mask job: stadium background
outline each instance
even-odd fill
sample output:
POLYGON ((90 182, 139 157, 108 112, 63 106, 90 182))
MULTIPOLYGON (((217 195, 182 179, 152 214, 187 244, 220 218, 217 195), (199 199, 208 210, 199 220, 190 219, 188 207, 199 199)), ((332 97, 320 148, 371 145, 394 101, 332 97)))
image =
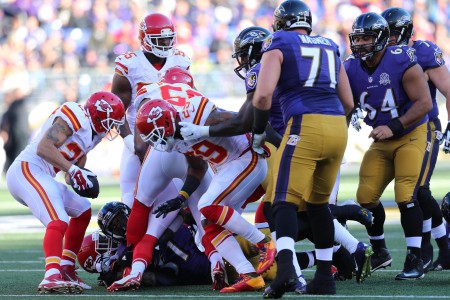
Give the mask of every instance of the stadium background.
MULTIPOLYGON (((253 25, 271 28, 273 9, 282 1, 258 0, 138 0, 134 1, 120 0, 20 0, 14 1, 2 0, 0 4, 0 111, 1 115, 17 99, 26 98, 23 118, 27 118, 31 133, 36 130, 57 105, 65 101, 76 101, 83 103, 91 93, 100 89, 109 89, 114 71, 114 60, 117 55, 139 48, 138 31, 139 22, 148 13, 159 12, 172 17, 178 34, 178 48, 184 51, 192 60, 192 70, 197 88, 223 108, 237 111, 245 97, 244 83, 234 74, 235 62, 231 57, 234 37, 244 28, 253 25)), ((389 6, 400 6, 412 12, 415 31, 414 38, 435 41, 442 49, 448 66, 450 62, 450 6, 446 0, 392 1, 374 0, 370 1, 356 0, 318 0, 306 1, 313 13, 313 34, 320 34, 331 38, 340 45, 341 55, 344 60, 349 54, 348 35, 353 21, 360 13, 368 11, 380 12, 389 6)), ((112 142, 105 141, 89 154, 87 166, 101 176, 114 180, 118 179, 122 144, 120 138, 112 142)), ((371 142, 367 137, 370 129, 364 126, 361 132, 350 129, 349 142, 345 158, 350 165, 359 163, 365 150, 371 142)), ((440 94, 438 100, 440 107, 442 123, 446 125, 445 100, 440 94)), ((0 139, 0 168, 4 162, 3 139, 0 139)), ((450 161, 450 156, 445 157, 442 151, 437 159, 450 161)))

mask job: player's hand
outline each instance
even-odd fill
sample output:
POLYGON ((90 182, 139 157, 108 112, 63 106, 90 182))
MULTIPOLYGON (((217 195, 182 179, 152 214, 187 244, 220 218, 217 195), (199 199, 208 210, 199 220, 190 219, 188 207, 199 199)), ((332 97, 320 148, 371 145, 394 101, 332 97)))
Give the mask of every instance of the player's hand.
POLYGON ((109 253, 103 253, 99 255, 98 255, 96 260, 95 263, 95 268, 99 273, 108 272, 110 269, 112 262, 114 262, 114 261, 109 253))
POLYGON ((209 137, 209 126, 202 126, 193 124, 189 122, 179 122, 179 123, 182 127, 181 126, 180 132, 184 140, 188 141, 189 140, 194 140, 202 138, 209 137))
POLYGON ((450 121, 449 121, 443 135, 441 140, 444 144, 443 149, 444 153, 448 154, 449 152, 450 154, 450 121))
POLYGON ((253 151, 261 155, 265 155, 266 153, 263 147, 264 143, 265 143, 266 133, 264 132, 260 134, 252 133, 252 147, 253 151))
POLYGON ((92 176, 97 177, 94 173, 87 170, 82 169, 75 165, 72 165, 68 171, 72 180, 73 180, 73 187, 79 190, 83 190, 88 189, 93 187, 93 183, 88 179, 88 176, 92 176))
POLYGON ((357 107, 353 113, 351 117, 351 121, 350 122, 352 126, 356 131, 360 131, 362 127, 359 119, 363 119, 364 117, 363 113, 360 107, 357 107))
POLYGON ((392 137, 394 135, 391 129, 386 125, 381 125, 373 129, 369 135, 369 138, 373 138, 375 142, 385 140, 392 137))
POLYGON ((134 154, 135 153, 134 140, 134 135, 132 134, 130 134, 123 138, 123 141, 126 147, 130 152, 134 154))
POLYGON ((159 205, 154 211, 153 214, 155 214, 158 219, 162 215, 164 219, 167 215, 167 214, 173 211, 180 209, 183 205, 186 200, 183 196, 179 195, 179 196, 164 203, 159 205))

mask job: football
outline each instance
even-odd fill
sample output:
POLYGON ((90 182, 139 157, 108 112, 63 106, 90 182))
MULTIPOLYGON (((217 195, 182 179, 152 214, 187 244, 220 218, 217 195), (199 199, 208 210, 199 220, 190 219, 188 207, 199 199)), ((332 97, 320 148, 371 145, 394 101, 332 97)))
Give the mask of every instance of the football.
MULTIPOLYGON (((90 188, 83 190, 79 190, 75 188, 74 187, 74 182, 72 178, 70 178, 70 186, 71 184, 73 190, 79 195, 83 197, 90 198, 94 199, 98 197, 100 190, 99 184, 98 180, 96 176, 89 175, 88 178, 93 184, 94 185, 90 188)), ((81 168, 84 170, 91 171, 85 168, 81 168)))

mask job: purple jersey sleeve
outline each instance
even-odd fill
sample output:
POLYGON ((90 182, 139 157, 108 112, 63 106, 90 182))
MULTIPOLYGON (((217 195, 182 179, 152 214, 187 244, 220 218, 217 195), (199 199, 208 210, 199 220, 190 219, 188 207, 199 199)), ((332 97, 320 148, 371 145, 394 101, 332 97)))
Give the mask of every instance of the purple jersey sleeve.
MULTIPOLYGON (((280 104, 277 99, 273 98, 272 100, 271 113, 269 120, 272 127, 282 136, 284 132, 285 126, 281 109, 280 104)), ((247 72, 245 81, 247 93, 254 92, 256 88, 258 81, 261 64, 259 63, 254 66, 247 72)))
MULTIPOLYGON (((415 41, 412 47, 416 50, 416 54, 418 62, 424 71, 430 69, 439 67, 446 64, 443 58, 442 50, 436 45, 432 42, 428 41, 423 41, 419 40, 415 41)), ((433 82, 429 79, 428 83, 433 104, 433 108, 428 114, 429 120, 433 120, 437 118, 439 113, 438 106, 436 101, 436 97, 437 89, 433 82)))

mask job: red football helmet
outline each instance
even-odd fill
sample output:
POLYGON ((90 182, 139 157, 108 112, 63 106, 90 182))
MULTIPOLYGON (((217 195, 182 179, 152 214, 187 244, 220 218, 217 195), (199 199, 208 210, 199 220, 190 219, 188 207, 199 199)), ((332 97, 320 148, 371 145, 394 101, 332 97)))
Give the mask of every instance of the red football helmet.
POLYGON ((136 125, 140 133, 141 138, 157 150, 164 151, 169 150, 169 147, 173 140, 173 137, 175 133, 175 123, 177 112, 175 108, 169 103, 163 100, 156 99, 154 100, 150 100, 142 105, 137 112, 136 121, 136 125))
POLYGON ((102 265, 102 259, 106 260, 117 251, 118 244, 111 239, 102 234, 98 231, 95 232, 89 235, 85 236, 80 249, 77 255, 77 259, 81 267, 86 271, 90 273, 95 273, 100 272, 102 265))
POLYGON ((173 48, 176 43, 176 33, 173 24, 169 18, 164 15, 158 13, 154 13, 147 16, 141 21, 139 29, 139 38, 141 42, 142 47, 144 51, 152 53, 156 56, 164 58, 173 55, 173 48))
POLYGON ((180 67, 170 67, 166 72, 162 78, 161 81, 167 83, 183 83, 188 85, 192 88, 194 88, 194 82, 193 78, 188 70, 185 69, 180 67))
POLYGON ((125 123, 125 109, 121 99, 114 94, 109 92, 96 92, 90 96, 85 105, 85 109, 89 117, 91 125, 95 132, 99 134, 104 133, 110 134, 106 136, 109 140, 113 140, 120 132, 120 126, 125 123), (111 131, 115 127, 114 136, 111 131))

